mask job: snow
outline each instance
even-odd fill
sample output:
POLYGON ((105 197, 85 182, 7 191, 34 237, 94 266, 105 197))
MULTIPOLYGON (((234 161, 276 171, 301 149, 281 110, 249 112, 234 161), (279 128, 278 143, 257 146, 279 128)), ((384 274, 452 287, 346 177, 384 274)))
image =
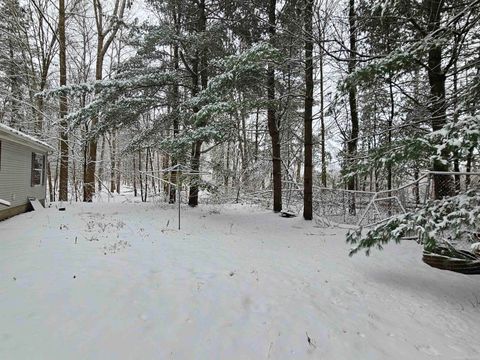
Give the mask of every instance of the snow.
POLYGON ((11 203, 8 201, 1 199, 0 200, 0 204, 6 206, 11 206, 11 203))
POLYGON ((39 145, 45 148, 49 151, 51 151, 55 150, 53 147, 46 143, 38 139, 23 132, 19 131, 4 124, 0 123, 0 132, 4 132, 18 138, 33 144, 38 145, 39 145))
POLYGON ((32 212, 0 222, 0 358, 91 359, 213 359, 480 359, 480 345, 477 334, 480 330, 480 278, 433 269, 421 262, 422 248, 410 241, 397 245, 387 245, 383 252, 374 252, 368 257, 358 255, 349 259, 344 230, 318 227, 297 217, 287 219, 260 208, 245 206, 204 206, 182 209, 182 231, 176 230, 176 206, 172 205, 133 202, 129 197, 118 196, 110 203, 70 204, 61 212, 54 206, 40 213, 32 212))

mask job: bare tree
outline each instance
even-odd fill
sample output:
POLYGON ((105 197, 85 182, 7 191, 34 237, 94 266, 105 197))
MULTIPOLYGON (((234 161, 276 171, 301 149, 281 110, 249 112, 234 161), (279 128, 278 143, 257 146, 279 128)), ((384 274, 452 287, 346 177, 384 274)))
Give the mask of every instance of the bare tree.
MULTIPOLYGON (((103 76, 103 68, 105 55, 116 36, 119 29, 122 24, 126 4, 126 0, 115 0, 114 7, 109 17, 106 17, 101 0, 94 0, 93 4, 94 6, 95 19, 97 32, 97 54, 95 72, 95 80, 102 80, 103 76), (106 23, 103 21, 107 19, 106 23)), ((93 134, 87 144, 86 155, 86 161, 84 177, 84 202, 91 202, 95 191, 95 177, 97 158, 97 138, 93 134)), ((98 115, 91 118, 90 131, 94 132, 99 120, 98 115)))

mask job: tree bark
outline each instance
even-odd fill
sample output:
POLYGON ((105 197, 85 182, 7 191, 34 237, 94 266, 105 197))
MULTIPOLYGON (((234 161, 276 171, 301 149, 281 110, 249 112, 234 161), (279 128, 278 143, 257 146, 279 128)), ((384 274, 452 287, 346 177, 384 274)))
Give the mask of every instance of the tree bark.
MULTIPOLYGON (((439 41, 432 40, 428 53, 428 68, 427 68, 430 90, 431 104, 430 102, 431 123, 433 131, 437 131, 443 128, 446 123, 446 114, 445 85, 446 77, 442 67, 442 46, 439 41)), ((429 16, 428 23, 428 31, 430 34, 435 33, 440 29, 441 16, 443 11, 444 0, 425 0, 427 12, 429 16)), ((453 186, 451 176, 435 174, 433 177, 434 187, 434 197, 437 199, 453 195, 453 186)), ((449 150, 445 148, 441 151, 441 156, 445 162, 438 160, 434 160, 433 165, 433 171, 449 171, 448 161, 449 155, 449 150)))
POLYGON ((135 155, 133 155, 133 183, 134 197, 137 197, 138 195, 137 189, 136 174, 136 162, 135 155))
MULTIPOLYGON (((347 143, 347 154, 348 158, 347 161, 350 166, 354 163, 357 151, 357 147, 359 132, 359 126, 357 102, 357 92, 356 85, 352 84, 349 89, 349 102, 351 126, 351 130, 350 137, 347 143)), ((355 0, 349 0, 349 36, 350 50, 348 68, 348 73, 353 74, 356 69, 356 23, 355 4, 355 0)), ((350 195, 349 211, 352 215, 356 213, 355 198, 353 194, 350 195)), ((351 176, 347 182, 347 190, 356 190, 356 184, 355 177, 351 176)))
MULTIPOLYGON (((387 140, 389 147, 392 142, 392 133, 393 121, 395 114, 395 108, 393 88, 393 82, 392 75, 390 72, 388 79, 389 86, 390 104, 390 114, 387 125, 388 127, 388 135, 387 140)), ((392 163, 388 161, 387 166, 387 190, 391 190, 392 188, 393 175, 392 170, 392 163)), ((391 193, 388 194, 391 196, 391 193)))
POLYGON ((116 170, 116 140, 115 131, 113 130, 110 135, 109 147, 110 149, 110 192, 115 192, 116 188, 116 180, 115 176, 116 170))
MULTIPOLYGON (((466 168, 466 172, 469 173, 470 173, 472 169, 473 155, 474 151, 474 147, 470 147, 467 155, 466 168)), ((465 180, 465 184, 467 191, 470 187, 471 181, 470 175, 467 175, 465 180)))
MULTIPOLYGON (((102 182, 104 178, 104 165, 105 151, 106 141, 107 137, 104 135, 102 135, 101 140, 101 146, 99 162, 98 169, 98 176, 96 177, 97 183, 97 188, 99 192, 101 191, 102 187, 102 182)), ((108 140, 109 144, 109 147, 111 147, 111 143, 109 142, 112 140, 108 140)))
MULTIPOLYGON (((171 171, 170 174, 169 199, 169 203, 172 204, 176 203, 176 185, 171 185, 177 183, 177 171, 171 171)), ((175 113, 178 111, 179 99, 179 88, 178 84, 174 84, 172 90, 173 104, 172 108, 175 113)), ((174 69, 177 73, 179 69, 179 46, 176 42, 173 46, 173 53, 174 69)), ((177 35, 180 34, 180 11, 175 7, 173 15, 173 18, 177 35)), ((179 122, 177 116, 174 116, 173 123, 173 137, 176 138, 179 132, 179 122)), ((171 166, 173 167, 179 163, 177 154, 173 154, 171 158, 171 166)))
MULTIPOLYGON (((97 159, 97 149, 98 141, 96 136, 92 136, 87 145, 87 150, 86 171, 84 175, 84 202, 92 202, 95 191, 95 178, 97 159)), ((97 40, 97 53, 95 77, 96 80, 101 80, 103 76, 103 56, 101 55, 103 47, 104 38, 102 34, 100 33, 97 40)), ((90 130, 95 131, 98 121, 98 115, 93 116, 91 121, 90 130)))
POLYGON ((326 151, 325 137, 326 135, 324 109, 324 64, 324 55, 323 48, 324 44, 323 35, 323 26, 320 33, 322 45, 319 50, 319 72, 320 80, 319 78, 320 92, 320 109, 321 143, 321 170, 322 168, 321 180, 323 187, 327 187, 327 174, 326 151))
POLYGON ((313 91, 314 87, 313 78, 313 61, 312 54, 313 50, 312 31, 313 0, 305 0, 305 23, 304 36, 306 37, 305 44, 305 93, 304 116, 304 207, 303 216, 305 220, 312 220, 313 215, 312 210, 313 173, 312 162, 312 120, 313 98, 313 91))
POLYGON ((259 114, 260 110, 258 107, 256 111, 255 122, 255 146, 254 159, 256 163, 258 159, 259 145, 259 114))
POLYGON ((142 166, 142 154, 140 149, 138 152, 138 167, 139 185, 140 189, 141 201, 144 202, 144 190, 143 185, 142 166))
POLYGON ((116 134, 117 138, 115 145, 116 152, 115 152, 117 156, 116 158, 115 165, 116 186, 116 190, 117 194, 120 194, 121 174, 121 166, 122 162, 118 155, 118 133, 116 134))
MULTIPOLYGON (((197 51, 194 62, 193 70, 195 73, 193 83, 192 96, 196 96, 198 93, 198 73, 200 73, 200 80, 202 89, 206 89, 208 82, 207 61, 207 57, 205 49, 203 49, 199 52, 197 51)), ((200 168, 200 162, 201 148, 203 143, 203 139, 198 139, 192 144, 191 165, 192 172, 199 172, 200 168)), ((199 187, 200 175, 192 175, 190 187, 188 205, 195 208, 198 204, 199 187)), ((204 33, 206 30, 206 23, 205 0, 201 0, 198 2, 199 10, 199 15, 197 29, 197 33, 204 33)), ((197 125, 199 127, 206 126, 203 122, 197 125)), ((200 109, 195 109, 196 113, 200 109)))
MULTIPOLYGON (((273 189, 273 212, 280 212, 282 209, 282 189, 281 166, 281 149, 279 127, 280 129, 280 122, 276 115, 276 111, 274 103, 275 97, 275 73, 273 65, 269 63, 267 71, 267 97, 270 103, 269 103, 267 111, 267 117, 268 127, 272 145, 272 167, 273 189)), ((268 29, 269 35, 269 41, 271 45, 275 46, 276 26, 276 0, 269 0, 268 13, 269 25, 268 29)))
MULTIPOLYGON (((154 196, 157 192, 155 180, 155 176, 153 160, 154 155, 149 147, 148 149, 147 147, 147 158, 149 159, 151 178, 151 182, 154 196)), ((160 194, 160 190, 159 188, 159 192, 160 194)))
MULTIPOLYGON (((68 136, 67 129, 68 125, 66 121, 67 109, 67 95, 61 95, 60 98, 60 165, 59 192, 59 201, 68 201, 68 165, 69 161, 68 144, 68 136)), ((65 0, 59 0, 59 21, 58 25, 59 41, 59 52, 60 86, 65 86, 67 81, 66 58, 66 47, 65 24, 65 0)))
MULTIPOLYGON (((123 18, 126 2, 126 0, 116 0, 113 13, 109 25, 109 33, 107 38, 105 35, 105 31, 103 23, 105 15, 102 7, 101 0, 94 0, 94 8, 97 33, 97 51, 95 73, 95 80, 102 80, 103 76, 103 68, 104 56, 115 37, 121 24, 118 20, 123 18)), ((86 163, 84 177, 84 202, 91 202, 95 191, 95 177, 97 157, 97 138, 94 134, 87 143, 86 163)), ((90 130, 94 132, 98 122, 98 115, 94 115, 91 120, 90 130)))
POLYGON ((47 175, 49 192, 49 196, 50 202, 54 202, 55 200, 55 191, 52 179, 51 168, 51 164, 47 156, 47 175))

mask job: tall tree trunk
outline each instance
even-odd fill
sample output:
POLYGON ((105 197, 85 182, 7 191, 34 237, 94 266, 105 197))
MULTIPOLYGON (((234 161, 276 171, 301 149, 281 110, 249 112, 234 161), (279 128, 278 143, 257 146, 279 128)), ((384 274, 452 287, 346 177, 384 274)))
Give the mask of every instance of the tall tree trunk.
MULTIPOLYGON (((430 107, 432 130, 437 131, 443 128, 446 123, 446 114, 445 85, 446 77, 442 67, 442 46, 440 42, 436 41, 432 41, 428 53, 428 70, 427 68, 430 90, 431 103, 430 107)), ((425 0, 427 7, 426 9, 429 16, 428 25, 428 32, 431 34, 436 33, 440 28, 441 17, 443 10, 444 0, 425 0)), ((438 174, 435 174, 433 178, 434 186, 434 197, 437 199, 453 195, 453 189, 451 176, 438 174)), ((440 160, 433 160, 433 171, 449 171, 448 160, 450 151, 446 148, 441 151, 441 156, 445 161, 445 163, 440 160)))
MULTIPOLYGON (((267 111, 267 117, 268 127, 272 145, 272 167, 273 189, 273 208, 274 212, 280 212, 282 209, 282 189, 281 166, 281 161, 280 126, 280 122, 277 118, 274 102, 275 98, 275 73, 273 65, 269 63, 267 71, 267 97, 270 103, 269 103, 267 111)), ((275 45, 276 27, 276 0, 269 0, 268 12, 269 28, 268 26, 269 38, 270 45, 275 45)))
POLYGON ((257 108, 255 120, 255 156, 254 158, 256 163, 258 159, 259 145, 259 114, 260 110, 261 109, 257 108))
MULTIPOLYGON (((393 88, 393 83, 392 74, 390 71, 388 79, 389 88, 390 102, 390 114, 388 120, 388 135, 387 140, 389 147, 392 141, 392 132, 393 122, 395 114, 395 106, 393 88)), ((392 163, 388 161, 387 166, 387 189, 390 190, 392 189, 392 163)), ((391 196, 390 192, 388 196, 391 196)))
MULTIPOLYGON (((202 89, 206 89, 208 83, 207 60, 206 50, 202 48, 202 51, 198 52, 195 60, 196 66, 196 71, 194 66, 193 71, 200 74, 200 78, 202 89)), ((203 139, 197 139, 192 145, 191 168, 194 172, 199 172, 200 168, 200 162, 201 148, 203 143, 203 139)), ((192 175, 191 180, 188 205, 194 207, 198 205, 198 199, 200 175, 192 175)), ((199 0, 198 4, 199 15, 197 29, 198 34, 205 33, 206 29, 206 17, 205 0, 199 0)), ((193 95, 193 89, 192 94, 194 97, 198 91, 198 74, 194 80, 195 95, 193 95)), ((199 127, 206 126, 203 122, 197 125, 199 127)), ((199 108, 195 110, 198 112, 199 108)))
POLYGON ((248 183, 248 166, 250 158, 249 152, 249 148, 248 144, 247 135, 246 121, 247 115, 243 109, 240 111, 241 121, 241 128, 242 136, 241 140, 242 144, 242 159, 241 157, 242 164, 241 168, 242 170, 242 175, 241 182, 246 183, 248 183))
MULTIPOLYGON (((176 185, 171 185, 177 183, 177 171, 172 171, 170 172, 169 201, 170 204, 174 204, 176 201, 176 185)), ((179 88, 178 84, 174 84, 172 89, 173 105, 173 112, 176 114, 178 110, 179 98, 179 88)), ((179 69, 179 47, 176 42, 173 47, 173 55, 174 67, 176 73, 179 69)), ((180 33, 180 23, 179 18, 180 14, 176 7, 173 15, 177 35, 180 33)), ((175 114, 173 121, 173 137, 176 138, 179 132, 179 122, 177 117, 175 114)), ((171 159, 171 167, 178 165, 178 155, 174 154, 171 159)))
POLYGON ((324 109, 324 54, 323 50, 324 42, 324 31, 322 26, 320 33, 322 45, 319 50, 319 72, 320 80, 319 78, 320 92, 320 107, 321 145, 321 170, 322 168, 321 180, 323 187, 327 187, 327 174, 326 151, 325 137, 326 135, 324 109))
POLYGON ((137 197, 138 195, 137 190, 137 186, 136 177, 137 179, 136 172, 136 159, 134 154, 133 156, 133 183, 134 197, 137 197))
MULTIPOLYGON (((453 65, 454 66, 453 71, 453 109, 454 113, 453 114, 454 122, 457 123, 458 119, 458 76, 457 59, 455 59, 453 65)), ((461 182, 460 175, 456 174, 454 177, 455 186, 455 190, 457 194, 461 192, 461 182)), ((456 150, 454 158, 454 172, 460 172, 460 164, 459 155, 456 150)))
POLYGON ((116 190, 117 194, 120 194, 121 174, 121 167, 122 163, 121 159, 118 155, 118 142, 119 144, 118 137, 118 132, 116 132, 116 138, 115 147, 116 151, 115 152, 117 157, 116 159, 115 166, 116 186, 116 190))
POLYGON ((8 38, 9 59, 10 63, 8 76, 10 84, 10 126, 16 128, 21 128, 24 122, 20 117, 20 105, 22 94, 20 87, 20 77, 19 72, 15 64, 17 62, 14 51, 15 47, 11 37, 8 38))
MULTIPOLYGON (((99 192, 102 190, 102 182, 104 179, 104 171, 105 165, 104 167, 105 160, 104 162, 105 157, 106 137, 105 135, 102 135, 101 140, 101 148, 99 161, 98 168, 98 176, 96 177, 97 183, 97 188, 99 192)), ((109 142, 109 149, 111 146, 110 140, 106 140, 109 142)))
POLYGON ((54 181, 54 185, 53 190, 54 188, 54 194, 57 191, 58 187, 59 169, 59 159, 57 159, 55 163, 55 172, 54 181))
MULTIPOLYGON (((151 182, 154 196, 156 193, 157 195, 157 192, 155 180, 155 176, 153 160, 154 154, 152 154, 152 152, 150 148, 147 148, 147 155, 149 159, 150 168, 151 178, 151 182)), ((161 192, 159 188, 159 193, 161 192)))
MULTIPOLYGON (((199 184, 200 176, 198 175, 191 175, 191 179, 189 195, 189 200, 188 202, 189 206, 194 207, 198 205, 199 184)), ((200 160, 201 148, 203 141, 201 140, 197 140, 192 144, 191 163, 191 169, 195 172, 199 172, 200 168, 200 160)))
MULTIPOLYGON (((469 150, 467 155, 466 168, 466 172, 469 173, 470 173, 472 169, 473 155, 474 151, 474 147, 472 146, 469 150)), ((465 181, 466 190, 467 189, 469 189, 471 181, 471 179, 470 175, 467 175, 465 181)))
POLYGON ((416 163, 414 169, 415 191, 415 203, 416 205, 420 204, 420 188, 419 184, 417 180, 418 180, 420 176, 419 168, 416 163))
MULTIPOLYGON (((68 145, 68 136, 67 131, 68 125, 66 121, 67 109, 67 99, 66 95, 61 95, 60 98, 60 166, 59 193, 59 201, 68 201, 68 164, 69 160, 68 145)), ((65 86, 67 81, 66 68, 66 47, 65 24, 65 0, 59 0, 59 19, 58 28, 59 40, 60 86, 65 86)))
POLYGON ((51 166, 51 164, 48 157, 47 158, 47 175, 49 192, 49 196, 50 202, 54 202, 55 200, 55 191, 52 179, 51 166))
MULTIPOLYGON (((44 96, 39 94, 36 98, 37 108, 36 113, 36 117, 35 132, 38 136, 42 136, 44 117, 44 96)), ((51 62, 45 58, 42 62, 42 68, 40 82, 39 91, 40 93, 44 91, 46 87, 47 83, 47 79, 51 62)), ((56 41, 55 38, 51 42, 56 41)))
POLYGON ((145 169, 144 186, 145 190, 144 193, 144 202, 148 201, 147 200, 148 194, 148 188, 149 190, 148 184, 148 180, 147 176, 148 172, 148 164, 149 158, 148 160, 149 155, 148 148, 147 149, 145 161, 145 169))
MULTIPOLYGON (((103 11, 101 0, 94 0, 93 3, 97 32, 97 48, 95 74, 95 80, 102 80, 103 76, 103 64, 105 55, 114 39, 122 23, 123 16, 126 4, 126 0, 115 0, 113 13, 109 20, 108 31, 105 30, 103 21, 106 17, 103 11), (106 31, 108 35, 106 38, 106 31)), ((95 177, 97 158, 97 137, 92 135, 87 145, 86 160, 84 179, 84 202, 91 202, 95 191, 95 177)), ((90 130, 95 132, 98 121, 98 115, 94 115, 91 120, 90 130)))
POLYGON ((115 192, 116 188, 116 181, 115 177, 116 167, 116 140, 115 131, 113 130, 110 135, 109 147, 110 149, 110 192, 115 192))
POLYGON ((228 194, 229 186, 230 168, 230 141, 227 141, 227 146, 226 157, 226 169, 224 177, 224 185, 226 189, 226 190, 228 194))
POLYGON ((144 202, 144 190, 143 185, 142 166, 142 154, 140 149, 138 152, 138 169, 139 185, 140 189, 141 201, 144 202))
MULTIPOLYGON (((91 202, 95 193, 95 178, 97 159, 97 136, 92 136, 87 145, 87 150, 86 171, 84 175, 84 202, 91 202)), ((102 51, 104 38, 102 34, 99 34, 97 41, 97 54, 95 78, 97 80, 101 80, 103 76, 103 60, 102 51)), ((94 115, 91 120, 90 130, 94 132, 98 122, 98 116, 94 115)))
POLYGON ((313 187, 312 180, 313 175, 312 158, 312 120, 313 98, 313 91, 314 87, 313 78, 313 60, 312 55, 313 49, 312 30, 313 0, 305 0, 305 24, 304 35, 306 39, 305 42, 305 93, 304 116, 304 207, 303 216, 305 220, 312 220, 312 195, 313 187))
MULTIPOLYGON (((356 87, 353 83, 349 89, 349 102, 351 126, 351 130, 350 137, 347 144, 348 164, 350 165, 354 162, 357 151, 357 147, 359 132, 359 125, 357 103, 357 91, 356 87)), ((350 50, 348 68, 348 73, 351 74, 355 72, 356 68, 356 23, 355 4, 355 0, 349 0, 349 34, 350 50)), ((354 194, 352 194, 350 199, 349 210, 351 214, 356 214, 355 199, 354 194)), ((348 179, 347 186, 347 190, 355 190, 356 186, 355 176, 348 179)))
POLYGON ((75 202, 78 202, 79 200, 79 196, 77 186, 77 180, 76 161, 75 157, 76 151, 75 144, 73 144, 71 149, 72 165, 72 179, 73 189, 75 197, 75 202))

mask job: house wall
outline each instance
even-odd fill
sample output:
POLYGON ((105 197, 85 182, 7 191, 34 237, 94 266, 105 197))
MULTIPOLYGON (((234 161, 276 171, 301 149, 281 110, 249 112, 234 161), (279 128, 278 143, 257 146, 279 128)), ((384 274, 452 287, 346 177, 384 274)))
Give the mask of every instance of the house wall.
POLYGON ((9 201, 12 207, 5 207, 0 204, 0 218, 2 218, 2 212, 6 212, 10 208, 10 212, 15 206, 24 209, 26 204, 29 204, 28 197, 34 197, 42 201, 45 199, 46 184, 31 187, 31 164, 32 152, 45 153, 17 143, 4 139, 0 137, 1 144, 0 177, 0 198, 9 201))

